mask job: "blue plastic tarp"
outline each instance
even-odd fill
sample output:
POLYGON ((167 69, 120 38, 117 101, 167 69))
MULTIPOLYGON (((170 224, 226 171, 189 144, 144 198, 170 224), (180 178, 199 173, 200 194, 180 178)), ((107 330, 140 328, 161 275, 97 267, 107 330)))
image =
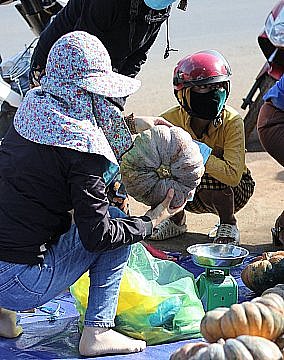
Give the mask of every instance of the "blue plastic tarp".
MULTIPOLYGON (((74 305, 74 300, 70 294, 66 292, 40 308, 34 313, 18 313, 19 322, 23 327, 25 333, 16 339, 0 339, 0 360, 12 360, 16 359, 27 360, 60 359, 89 359, 79 355, 78 346, 80 335, 77 327, 79 316, 74 305)), ((168 360, 171 354, 187 342, 189 340, 153 346, 148 346, 144 352, 125 355, 112 355, 100 357, 95 358, 101 360, 111 359, 118 360, 132 359, 139 360, 168 360)), ((249 263, 256 254, 247 257, 242 265, 232 269, 231 273, 237 281, 239 290, 239 302, 250 300, 256 295, 245 287, 240 277, 241 270, 249 263)), ((205 270, 194 264, 189 256, 181 259, 178 263, 196 276, 205 270)), ((203 339, 190 340, 195 342, 203 339)))

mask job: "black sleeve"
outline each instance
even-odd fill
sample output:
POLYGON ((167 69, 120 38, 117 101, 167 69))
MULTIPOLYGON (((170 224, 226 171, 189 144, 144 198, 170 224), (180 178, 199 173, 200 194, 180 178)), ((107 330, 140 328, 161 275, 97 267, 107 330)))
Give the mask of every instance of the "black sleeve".
POLYGON ((155 41, 157 37, 160 27, 152 34, 152 35, 150 39, 141 47, 130 56, 129 57, 125 62, 120 70, 120 73, 124 74, 131 77, 135 77, 138 73, 140 70, 142 65, 146 62, 147 58, 147 54, 150 49, 155 41))
POLYGON ((130 217, 126 219, 111 219, 108 213, 109 203, 106 194, 106 186, 103 178, 103 174, 106 170, 109 163, 104 156, 92 154, 82 154, 79 160, 75 162, 70 170, 70 176, 69 176, 71 195, 74 211, 74 220, 77 226, 81 240, 85 248, 90 251, 100 251, 113 249, 125 245, 129 245, 143 240, 149 233, 149 223, 147 223, 150 219, 146 217, 130 217))
POLYGON ((33 54, 31 62, 31 71, 39 67, 43 70, 45 68, 48 54, 52 46, 60 37, 69 32, 77 30, 85 31, 97 37, 102 40, 105 32, 110 30, 115 19, 115 15, 118 10, 119 4, 118 0, 69 0, 65 7, 56 15, 52 21, 41 34, 38 42, 33 54))
POLYGON ((31 62, 31 70, 35 69, 39 66, 41 69, 45 69, 48 54, 52 46, 59 38, 65 34, 74 30, 77 21, 80 16, 83 2, 85 0, 69 0, 65 7, 60 10, 49 25, 45 29, 41 34, 39 39, 37 45, 34 50, 31 62))

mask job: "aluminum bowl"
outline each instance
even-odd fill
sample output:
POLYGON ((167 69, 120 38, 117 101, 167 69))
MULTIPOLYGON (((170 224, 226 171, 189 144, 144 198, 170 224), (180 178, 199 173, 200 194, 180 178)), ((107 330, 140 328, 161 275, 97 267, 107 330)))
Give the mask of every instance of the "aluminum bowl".
POLYGON ((195 264, 199 266, 206 267, 218 268, 219 267, 228 268, 242 264, 242 263, 245 258, 249 253, 249 251, 241 247, 230 244, 216 244, 208 243, 206 244, 199 244, 193 245, 187 248, 188 253, 191 254, 192 259, 195 264))

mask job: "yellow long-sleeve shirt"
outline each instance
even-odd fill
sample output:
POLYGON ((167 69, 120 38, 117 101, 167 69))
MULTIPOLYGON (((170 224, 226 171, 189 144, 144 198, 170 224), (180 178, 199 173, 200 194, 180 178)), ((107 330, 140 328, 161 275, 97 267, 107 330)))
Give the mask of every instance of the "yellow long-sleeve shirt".
POLYGON ((197 138, 190 125, 190 117, 186 111, 180 106, 176 106, 161 114, 161 116, 176 126, 178 126, 189 132, 193 139, 197 140, 206 144, 214 150, 223 153, 222 159, 212 155, 210 155, 206 163, 205 169, 208 174, 219 181, 230 186, 237 186, 239 183, 243 174, 247 172, 247 168, 245 162, 245 141, 243 120, 236 110, 229 106, 225 106, 222 116, 222 123, 216 127, 211 123, 210 124, 207 133, 204 133, 201 139, 197 138))

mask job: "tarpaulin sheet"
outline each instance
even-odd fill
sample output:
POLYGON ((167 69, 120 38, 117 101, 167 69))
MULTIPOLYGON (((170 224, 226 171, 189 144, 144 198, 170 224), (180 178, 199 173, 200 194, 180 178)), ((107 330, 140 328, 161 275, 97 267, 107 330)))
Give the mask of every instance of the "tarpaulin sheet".
MULTIPOLYGON (((64 293, 59 296, 39 309, 34 313, 18 313, 19 322, 23 327, 25 333, 16 339, 6 339, 0 338, 0 360, 12 360, 16 359, 27 360, 60 359, 89 359, 79 355, 78 346, 80 335, 78 331, 78 322, 79 316, 74 306, 74 300, 69 293, 64 293)), ((100 360, 112 359, 117 360, 133 359, 138 360, 168 360, 171 354, 177 349, 184 345, 188 340, 172 343, 152 346, 148 346, 144 352, 125 355, 112 355, 94 358, 100 360)), ((237 281, 239 289, 239 303, 251 299, 256 295, 248 289, 243 284, 240 277, 241 270, 249 263, 256 254, 250 254, 241 266, 235 267, 230 271, 237 281)), ((178 263, 185 268, 196 276, 197 276, 205 270, 193 264, 190 256, 182 258, 178 263)), ((195 342, 202 339, 189 340, 195 342)))

